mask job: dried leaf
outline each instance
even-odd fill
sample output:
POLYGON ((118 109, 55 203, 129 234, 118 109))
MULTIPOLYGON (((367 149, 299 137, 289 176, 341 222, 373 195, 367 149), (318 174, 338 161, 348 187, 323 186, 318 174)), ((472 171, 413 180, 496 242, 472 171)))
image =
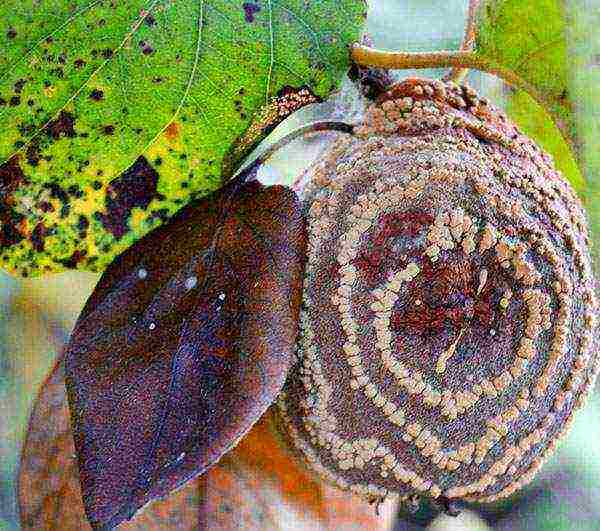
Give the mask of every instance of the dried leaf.
MULTIPOLYGON (((287 448, 276 431, 271 413, 267 412, 236 447, 205 473, 163 499, 151 502, 130 521, 120 524, 119 530, 143 531, 209 529, 214 531, 237 529, 252 531, 289 530, 380 530, 391 529, 395 508, 393 499, 384 503, 376 516, 373 506, 354 496, 324 484, 312 476, 287 448)), ((83 507, 63 375, 64 365, 60 359, 39 393, 30 419, 29 432, 22 453, 19 481, 19 500, 23 531, 49 529, 76 529, 84 531, 90 529, 83 507)))
MULTIPOLYGON (((18 483, 18 491, 21 521, 23 531, 48 529, 83 530, 91 529, 86 519, 82 500, 74 445, 71 430, 64 378, 64 365, 62 357, 57 363, 42 387, 36 401, 30 418, 28 434, 22 452, 18 483)), ((193 480, 165 499, 152 502, 130 522, 122 525, 119 529, 146 531, 170 529, 189 530, 197 528, 200 493, 199 480, 193 480)))
POLYGON ((325 484, 307 469, 292 452, 279 434, 274 416, 269 410, 234 450, 227 454, 203 478, 202 502, 199 512, 201 529, 220 530, 236 529, 269 531, 282 530, 309 531, 342 530, 382 530, 391 529, 395 511, 395 500, 388 499, 378 509, 356 496, 325 484))
POLYGON ((296 335, 305 249, 304 226, 295 194, 282 186, 265 187, 242 176, 218 192, 183 209, 173 220, 143 238, 114 261, 104 274, 82 312, 66 350, 66 379, 86 511, 93 527, 115 526, 153 498, 164 496, 213 464, 241 438, 267 409, 281 389, 291 362, 296 335))

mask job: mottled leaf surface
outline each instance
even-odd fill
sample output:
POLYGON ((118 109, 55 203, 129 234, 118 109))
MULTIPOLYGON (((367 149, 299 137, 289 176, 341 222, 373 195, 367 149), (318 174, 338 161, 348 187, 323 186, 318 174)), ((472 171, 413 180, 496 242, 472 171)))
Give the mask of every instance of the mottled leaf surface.
POLYGON ((243 174, 220 190, 184 208, 173 219, 134 244, 107 268, 81 314, 66 350, 66 380, 86 513, 96 528, 117 524, 153 498, 165 495, 214 463, 245 434, 272 402, 281 389, 291 363, 296 336, 306 244, 304 226, 297 197, 291 190, 280 186, 264 187, 256 181, 246 182, 243 174))
POLYGON ((199 0, 132 0, 124 3, 110 0, 6 0, 0 3, 0 256, 1 268, 23 275, 35 275, 72 268, 100 271, 117 255, 192 199, 216 189, 221 183, 221 165, 228 150, 249 125, 254 114, 282 90, 288 93, 306 87, 317 96, 326 97, 338 84, 349 63, 347 45, 357 39, 366 14, 365 0, 199 0))
MULTIPOLYGON (((362 500, 315 480, 287 448, 275 431, 272 415, 268 411, 236 447, 203 475, 190 481, 163 499, 153 501, 136 514, 134 518, 119 525, 117 529, 142 531, 211 529, 216 531, 238 529, 257 531, 291 529, 317 530, 390 529, 395 507, 391 499, 380 508, 380 516, 375 515, 374 508, 362 500)), ((19 501, 22 529, 26 531, 43 529, 90 530, 84 511, 63 375, 65 364, 59 361, 40 391, 30 418, 29 431, 22 452, 19 480, 19 501)))
POLYGON ((577 191, 587 210, 593 239, 596 243, 593 253, 597 272, 600 265, 600 181, 597 176, 600 169, 600 159, 598 155, 598 118, 596 109, 600 93, 598 58, 600 51, 600 35, 597 30, 600 17, 597 2, 582 0, 564 2, 560 0, 537 0, 524 2, 519 0, 481 0, 477 13, 476 53, 489 63, 511 71, 524 81, 530 93, 549 113, 579 164, 579 173, 538 106, 519 91, 513 103, 511 115, 550 152, 559 159, 560 168, 577 191))

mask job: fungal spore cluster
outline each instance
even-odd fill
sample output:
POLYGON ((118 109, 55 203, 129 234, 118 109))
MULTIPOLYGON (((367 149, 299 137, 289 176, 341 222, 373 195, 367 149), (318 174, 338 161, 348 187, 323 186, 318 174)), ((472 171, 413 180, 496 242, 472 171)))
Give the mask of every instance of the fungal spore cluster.
POLYGON ((296 363, 278 403, 279 418, 291 444, 313 470, 335 485, 371 499, 393 494, 490 502, 514 492, 531 479, 571 423, 573 411, 581 406, 598 373, 597 314, 585 216, 573 190, 552 165, 552 161, 501 112, 467 86, 411 78, 391 88, 370 106, 355 135, 339 138, 326 155, 311 166, 302 198, 308 225, 309 243, 296 363))

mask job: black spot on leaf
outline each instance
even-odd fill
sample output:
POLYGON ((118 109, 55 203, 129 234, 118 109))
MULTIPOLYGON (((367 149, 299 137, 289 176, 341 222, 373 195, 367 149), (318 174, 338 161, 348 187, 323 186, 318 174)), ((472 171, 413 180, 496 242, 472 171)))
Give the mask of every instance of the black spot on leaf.
POLYGON ((259 12, 262 8, 257 3, 249 2, 244 2, 242 6, 245 13, 245 18, 246 22, 250 23, 254 22, 255 14, 259 12))
POLYGON ((76 184, 69 186, 68 190, 68 194, 74 197, 79 199, 83 197, 83 195, 84 195, 82 191, 76 184))
POLYGON ((13 156, 12 158, 0 166, 0 200, 4 201, 15 191, 17 187, 24 183, 25 179, 25 176, 19 164, 19 160, 18 156, 13 156))
POLYGON ((33 249, 38 252, 44 252, 44 240, 46 232, 46 228, 44 224, 40 222, 36 226, 31 235, 30 240, 32 244, 33 249))
POLYGON ((111 234, 117 239, 122 238, 128 231, 128 220, 133 208, 138 207, 143 209, 147 208, 151 201, 158 197, 157 191, 158 173, 154 170, 145 157, 140 156, 130 168, 108 186, 105 213, 97 213, 96 217, 111 234))
POLYGON ((26 159, 28 164, 34 167, 38 165, 40 160, 41 160, 40 156, 39 147, 39 138, 34 138, 30 143, 27 148, 26 153, 26 159))
POLYGON ((47 213, 52 212, 55 210, 53 205, 50 203, 46 201, 41 201, 37 206, 42 212, 47 213))
POLYGON ((0 248, 7 247, 20 243, 24 238, 20 228, 25 216, 14 211, 13 206, 14 201, 13 194, 18 187, 25 183, 25 176, 20 166, 18 156, 14 156, 0 166, 0 248))
POLYGON ((147 42, 145 41, 140 41, 139 45, 141 50, 144 55, 150 55, 155 52, 154 51, 153 47, 147 42))
POLYGON ((25 79, 21 79, 16 82, 15 81, 14 87, 15 93, 19 94, 21 93, 23 88, 27 81, 25 79))
POLYGON ((90 92, 90 99, 94 100, 95 101, 99 101, 103 99, 104 95, 103 91, 102 91, 98 89, 95 89, 90 92))
POLYGON ((50 196, 54 199, 57 199, 62 205, 69 204, 69 195, 61 186, 56 183, 47 183, 44 187, 50 192, 50 196))
POLYGON ((67 137, 72 138, 76 136, 74 129, 74 116, 70 113, 65 111, 61 111, 58 117, 50 122, 46 127, 46 132, 48 136, 56 140, 62 137, 67 137))
POLYGON ((77 227, 79 231, 82 238, 84 238, 88 228, 89 228, 89 221, 87 217, 83 215, 80 215, 78 220, 77 227))
POLYGON ((79 263, 86 257, 87 253, 85 250, 81 251, 77 250, 68 258, 60 261, 65 267, 69 269, 73 269, 77 268, 77 264, 79 263))

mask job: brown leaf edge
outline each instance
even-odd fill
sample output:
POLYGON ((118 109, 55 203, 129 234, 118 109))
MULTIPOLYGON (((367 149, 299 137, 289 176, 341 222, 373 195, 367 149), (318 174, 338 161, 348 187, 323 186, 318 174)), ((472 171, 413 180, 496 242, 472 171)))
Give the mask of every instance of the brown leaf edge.
POLYGON ((315 530, 370 530, 374 531, 391 529, 396 509, 395 500, 387 500, 376 514, 376 508, 359 497, 326 484, 310 471, 298 458, 278 431, 278 423, 272 407, 255 425, 237 447, 228 454, 203 478, 204 486, 199 514, 201 529, 229 530, 233 529, 256 530, 262 529, 275 530, 298 529, 315 530))

